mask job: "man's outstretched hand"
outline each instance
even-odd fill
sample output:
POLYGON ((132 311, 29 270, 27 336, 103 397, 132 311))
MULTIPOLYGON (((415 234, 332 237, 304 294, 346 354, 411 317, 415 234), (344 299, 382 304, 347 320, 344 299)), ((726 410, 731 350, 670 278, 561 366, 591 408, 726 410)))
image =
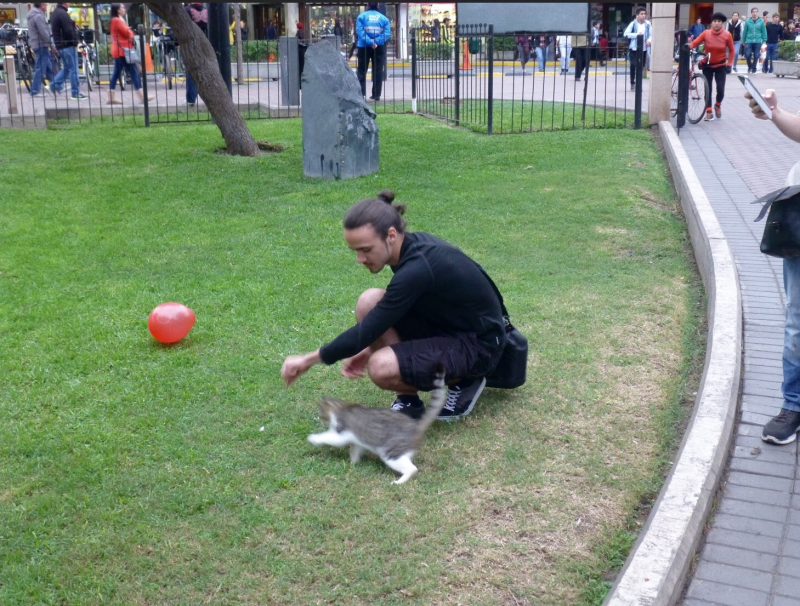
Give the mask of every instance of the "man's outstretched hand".
POLYGON ((281 371, 281 375, 287 386, 291 386, 294 382, 320 360, 318 351, 309 354, 288 356, 284 362, 281 371))

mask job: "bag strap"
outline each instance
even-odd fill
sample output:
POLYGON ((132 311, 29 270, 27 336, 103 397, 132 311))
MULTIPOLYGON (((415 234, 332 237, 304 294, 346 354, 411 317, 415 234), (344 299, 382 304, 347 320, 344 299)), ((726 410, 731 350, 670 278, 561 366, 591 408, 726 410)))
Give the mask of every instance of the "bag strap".
POLYGON ((509 314, 507 309, 504 303, 504 300, 498 288, 492 279, 479 263, 475 264, 490 284, 496 295, 499 301, 501 306, 501 310, 506 328, 512 327, 509 314))
POLYGON ((791 187, 785 187, 770 193, 765 196, 754 201, 750 204, 762 204, 762 208, 754 222, 757 222, 764 218, 775 200, 784 194, 791 187))

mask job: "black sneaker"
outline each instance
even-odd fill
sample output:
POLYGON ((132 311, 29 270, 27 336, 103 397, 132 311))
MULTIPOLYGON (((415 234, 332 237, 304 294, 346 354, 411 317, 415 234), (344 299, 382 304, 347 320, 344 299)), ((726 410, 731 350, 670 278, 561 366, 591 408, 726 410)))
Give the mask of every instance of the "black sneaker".
POLYGON ((800 430, 800 412, 791 411, 783 408, 778 415, 771 420, 765 425, 761 436, 763 441, 781 445, 788 444, 795 441, 797 432, 800 430))
POLYGON ((447 400, 438 416, 438 420, 445 421, 449 421, 463 418, 471 413, 476 403, 486 384, 486 379, 485 377, 478 379, 466 380, 448 388, 447 400))
POLYGON ((414 419, 420 419, 423 415, 425 411, 425 407, 423 402, 417 395, 404 395, 398 394, 391 407, 392 410, 402 413, 414 419))
POLYGON ((88 98, 88 96, 82 93, 78 93, 78 94, 72 96, 71 98, 77 100, 83 100, 88 98))

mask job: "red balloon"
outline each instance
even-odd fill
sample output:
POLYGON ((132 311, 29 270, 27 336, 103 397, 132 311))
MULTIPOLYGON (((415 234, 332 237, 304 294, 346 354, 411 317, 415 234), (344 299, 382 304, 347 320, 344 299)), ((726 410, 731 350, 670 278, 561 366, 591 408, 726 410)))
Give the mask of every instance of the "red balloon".
POLYGON ((196 316, 193 310, 179 303, 169 302, 158 305, 150 314, 148 326, 150 332, 157 341, 166 344, 178 343, 190 333, 196 322, 196 316))

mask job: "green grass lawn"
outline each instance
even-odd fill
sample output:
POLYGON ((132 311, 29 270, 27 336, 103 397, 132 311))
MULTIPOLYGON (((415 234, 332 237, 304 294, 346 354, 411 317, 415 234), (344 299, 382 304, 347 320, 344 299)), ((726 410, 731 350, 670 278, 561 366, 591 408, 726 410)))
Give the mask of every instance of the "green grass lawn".
POLYGON ((345 183, 303 178, 301 124, 297 119, 252 122, 257 139, 286 146, 285 152, 251 159, 222 155, 220 133, 210 124, 139 128, 114 123, 36 132, 5 132, 0 234, 0 604, 598 604, 636 534, 642 503, 656 493, 676 442, 702 352, 703 301, 683 224, 663 160, 648 131, 608 130, 487 137, 414 116, 381 115, 381 172, 345 183), (530 340, 528 384, 515 391, 486 390, 473 415, 459 424, 433 426, 418 458, 419 476, 404 487, 391 486, 394 474, 372 458, 352 467, 345 451, 312 448, 305 436, 320 429, 316 405, 323 393, 384 408, 393 398, 363 381, 347 381, 335 367, 317 366, 288 390, 278 374, 285 355, 313 350, 352 324, 354 300, 363 289, 387 284, 388 273, 374 276, 358 265, 342 239, 341 220, 351 204, 389 188, 407 205, 410 230, 430 231, 458 245, 486 268, 502 290, 513 320, 530 340), (197 311, 197 325, 188 340, 174 347, 160 346, 146 331, 149 311, 164 301, 180 301, 197 311))

